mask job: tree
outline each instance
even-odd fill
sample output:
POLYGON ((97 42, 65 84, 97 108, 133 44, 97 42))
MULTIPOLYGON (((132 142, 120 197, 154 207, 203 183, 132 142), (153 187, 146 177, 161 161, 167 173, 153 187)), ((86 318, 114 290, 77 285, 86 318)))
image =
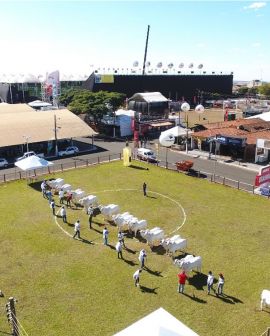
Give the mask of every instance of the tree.
POLYGON ((242 86, 238 89, 238 93, 242 95, 244 95, 248 93, 249 89, 247 86, 242 86))
POLYGON ((61 104, 64 104, 69 110, 78 115, 86 113, 89 120, 93 120, 95 124, 98 124, 105 114, 116 110, 123 105, 126 96, 122 93, 101 91, 97 92, 91 92, 87 90, 71 90, 60 96, 60 100, 61 104))
POLYGON ((265 83, 260 86, 258 88, 259 93, 266 96, 270 96, 270 83, 265 83))

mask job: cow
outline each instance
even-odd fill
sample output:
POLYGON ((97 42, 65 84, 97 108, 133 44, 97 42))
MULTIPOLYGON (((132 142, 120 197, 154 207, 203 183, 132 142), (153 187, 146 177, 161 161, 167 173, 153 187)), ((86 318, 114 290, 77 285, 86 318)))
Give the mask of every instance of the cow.
POLYGON ((262 311, 264 307, 268 307, 269 309, 270 305, 270 290, 268 290, 264 289, 261 294, 261 309, 262 311))
POLYGON ((142 237, 147 240, 147 242, 149 245, 151 247, 160 245, 161 242, 164 237, 164 230, 163 230, 158 227, 156 227, 150 230, 149 229, 143 230, 140 231, 142 237))
POLYGON ((202 262, 202 258, 199 256, 187 255, 187 256, 181 259, 176 259, 174 262, 175 265, 181 268, 186 271, 190 271, 196 268, 197 270, 197 271, 201 272, 202 262))
POLYGON ((185 249, 187 246, 187 240, 180 237, 180 235, 176 235, 170 238, 165 238, 161 243, 161 244, 168 254, 171 253, 172 255, 177 251, 185 249))

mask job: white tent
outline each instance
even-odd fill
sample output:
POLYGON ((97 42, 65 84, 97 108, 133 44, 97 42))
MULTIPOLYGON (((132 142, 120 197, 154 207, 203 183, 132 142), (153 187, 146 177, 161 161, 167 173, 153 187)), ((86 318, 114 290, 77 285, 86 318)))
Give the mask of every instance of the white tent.
POLYGON ((194 132, 189 129, 188 130, 185 128, 179 126, 175 126, 175 127, 169 129, 163 132, 161 132, 162 135, 171 134, 175 137, 182 136, 186 136, 186 135, 188 131, 188 135, 192 134, 194 132))
POLYGON ((140 335, 163 336, 198 336, 198 334, 193 331, 165 310, 162 308, 160 308, 123 330, 113 336, 136 336, 140 335))
POLYGON ((46 167, 54 165, 53 164, 53 163, 46 160, 37 156, 33 155, 29 157, 28 157, 17 162, 15 162, 15 165, 21 169, 25 171, 37 169, 46 167))

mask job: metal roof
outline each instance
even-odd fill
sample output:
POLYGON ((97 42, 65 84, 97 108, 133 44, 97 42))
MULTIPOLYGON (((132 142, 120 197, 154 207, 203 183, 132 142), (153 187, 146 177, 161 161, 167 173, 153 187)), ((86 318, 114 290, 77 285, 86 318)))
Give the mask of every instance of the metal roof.
POLYGON ((68 110, 66 109, 43 111, 36 111, 26 104, 0 104, 0 147, 23 144, 27 136, 29 143, 39 142, 53 140, 55 139, 54 124, 54 115, 56 115, 57 133, 58 140, 78 137, 91 136, 97 134, 96 132, 77 116, 68 110))

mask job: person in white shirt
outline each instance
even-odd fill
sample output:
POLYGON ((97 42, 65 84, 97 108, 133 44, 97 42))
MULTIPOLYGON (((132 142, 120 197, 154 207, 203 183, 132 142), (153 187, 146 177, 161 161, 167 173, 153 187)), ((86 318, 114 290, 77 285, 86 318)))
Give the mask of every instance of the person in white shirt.
POLYGON ((77 220, 74 227, 75 235, 74 233, 73 237, 74 239, 77 235, 79 239, 81 239, 80 232, 80 220, 77 220))
POLYGON ((60 210, 60 215, 62 218, 64 223, 67 223, 66 211, 65 206, 62 206, 60 210))
POLYGON ((60 189, 59 194, 59 200, 60 204, 63 204, 64 202, 64 193, 63 189, 60 189))
POLYGON ((122 250, 122 246, 121 242, 118 241, 115 247, 118 254, 118 260, 119 258, 123 259, 122 250))
POLYGON ((207 292, 208 296, 210 293, 211 288, 214 292, 213 286, 214 278, 214 277, 211 271, 209 271, 207 281, 207 292))
POLYGON ((41 184, 41 188, 43 197, 45 198, 46 196, 46 181, 44 180, 41 184))
POLYGON ((140 274, 142 271, 143 270, 139 269, 133 274, 133 278, 135 281, 135 286, 140 286, 139 283, 140 278, 140 274))
POLYGON ((144 268, 145 264, 145 260, 147 256, 146 253, 147 252, 143 249, 142 249, 139 254, 139 257, 138 258, 140 262, 141 268, 144 268))
POLYGON ((108 245, 108 238, 109 232, 106 227, 103 229, 103 241, 104 245, 108 245))
POLYGON ((88 210, 87 211, 87 212, 89 216, 89 228, 92 229, 92 220, 93 218, 94 210, 92 206, 89 206, 88 210))
POLYGON ((124 241, 124 235, 121 230, 120 232, 119 230, 118 235, 118 241, 123 245, 121 246, 126 247, 124 241))
POLYGON ((223 293, 223 289, 225 281, 224 277, 222 273, 220 273, 219 276, 218 282, 217 293, 218 295, 222 295, 223 293))

